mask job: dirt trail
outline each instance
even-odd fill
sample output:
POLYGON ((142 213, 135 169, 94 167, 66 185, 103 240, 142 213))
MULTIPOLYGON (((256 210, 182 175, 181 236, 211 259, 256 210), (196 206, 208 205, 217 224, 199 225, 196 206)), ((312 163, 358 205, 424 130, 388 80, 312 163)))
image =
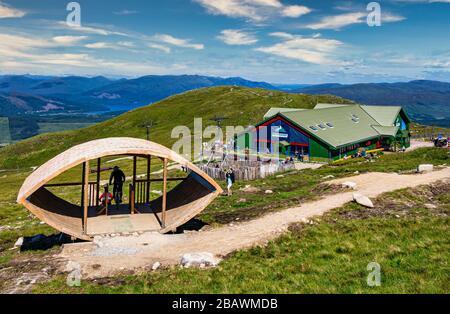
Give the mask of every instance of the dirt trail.
MULTIPOLYGON (((155 233, 146 233, 138 236, 107 238, 100 239, 95 243, 88 243, 66 246, 61 253, 61 257, 79 264, 82 268, 84 277, 105 277, 121 271, 134 270, 151 267, 154 262, 160 262, 164 265, 177 264, 183 254, 195 252, 210 252, 217 255, 225 255, 239 249, 246 248, 265 243, 286 232, 290 224, 297 222, 304 221, 350 202, 354 191, 335 194, 314 202, 305 203, 301 206, 276 212, 251 221, 245 222, 206 231, 175 235, 163 235, 155 233)), ((330 181, 329 183, 338 184, 348 181, 358 183, 356 190, 360 193, 372 198, 386 192, 427 184, 440 180, 450 179, 450 168, 445 168, 441 170, 419 175, 402 175, 391 173, 370 173, 348 178, 330 181)))

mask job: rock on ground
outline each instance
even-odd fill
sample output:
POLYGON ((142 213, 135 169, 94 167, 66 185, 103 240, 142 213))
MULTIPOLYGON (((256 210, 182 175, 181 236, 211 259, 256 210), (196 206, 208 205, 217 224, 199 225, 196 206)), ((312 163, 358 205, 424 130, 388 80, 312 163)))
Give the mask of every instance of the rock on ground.
POLYGON ((352 195, 354 196, 353 197, 354 201, 363 206, 366 207, 370 208, 374 208, 374 205, 372 201, 367 197, 361 194, 356 193, 352 195))
POLYGON ((357 184, 354 182, 349 181, 342 183, 342 186, 345 188, 355 189, 357 188, 357 184))
POLYGON ((423 164, 418 166, 418 172, 421 173, 432 172, 434 170, 434 166, 431 164, 423 164))
POLYGON ((182 256, 180 264, 185 267, 190 267, 194 266, 198 267, 211 266, 213 267, 218 265, 220 261, 220 259, 215 257, 212 253, 204 252, 202 253, 189 253, 185 254, 182 256))
POLYGON ((247 193, 257 193, 261 190, 257 188, 250 185, 246 185, 245 187, 240 189, 242 192, 247 193))
POLYGON ((20 248, 23 244, 24 239, 25 238, 21 237, 15 242, 14 247, 16 248, 20 248))
POLYGON ((154 271, 160 268, 161 267, 161 263, 159 262, 155 262, 152 266, 152 270, 154 271))

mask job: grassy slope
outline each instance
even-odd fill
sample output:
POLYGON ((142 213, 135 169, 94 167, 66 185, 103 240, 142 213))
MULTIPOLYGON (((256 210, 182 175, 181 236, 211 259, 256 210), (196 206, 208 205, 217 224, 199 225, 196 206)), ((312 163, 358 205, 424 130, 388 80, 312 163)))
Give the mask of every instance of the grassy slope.
POLYGON ((194 118, 203 118, 204 125, 213 125, 214 121, 208 121, 215 116, 224 116, 228 118, 226 125, 240 125, 244 126, 261 121, 264 113, 272 107, 288 107, 313 108, 318 102, 326 102, 349 103, 343 99, 333 96, 320 96, 298 95, 260 89, 252 89, 241 87, 215 87, 211 88, 201 89, 171 97, 156 104, 132 111, 110 120, 84 129, 52 134, 45 134, 23 141, 0 150, 0 169, 9 168, 19 168, 37 166, 71 146, 93 139, 115 136, 131 136, 145 139, 145 130, 141 126, 151 119, 155 121, 156 125, 152 130, 152 140, 170 147, 175 141, 171 136, 171 132, 174 127, 180 125, 185 125, 193 129, 194 118))
MULTIPOLYGON (((442 280, 444 270, 448 271, 447 258, 438 252, 448 252, 448 241, 439 241, 448 237, 448 218, 425 216, 419 219, 394 220, 390 217, 368 219, 357 221, 333 217, 331 221, 317 225, 293 229, 292 233, 270 244, 267 248, 238 252, 217 269, 204 272, 195 270, 169 270, 150 275, 125 278, 112 279, 117 288, 90 284, 72 292, 282 292, 390 292, 394 291, 431 292, 449 290, 442 280), (388 283, 382 290, 369 290, 363 284, 367 256, 374 256, 385 262, 390 276, 388 283), (369 247, 374 236, 381 243, 377 248, 369 247), (436 264, 427 269, 425 265, 429 258, 436 264), (175 290, 167 280, 176 282, 180 290, 175 290), (371 237, 367 237, 367 229, 374 232, 371 237), (343 273, 335 270, 343 267, 343 273)), ((226 123, 232 125, 239 124, 246 125, 257 122, 268 108, 275 106, 312 108, 317 102, 343 101, 333 97, 314 97, 243 88, 218 87, 196 91, 173 97, 154 105, 131 112, 106 122, 82 130, 39 136, 17 144, 0 151, 0 168, 23 168, 40 164, 52 156, 73 145, 90 139, 111 136, 130 136, 145 137, 145 131, 138 126, 150 118, 158 122, 152 133, 153 140, 170 146, 170 131, 176 124, 192 126, 194 117, 203 117, 205 121, 215 115, 224 115, 230 118, 226 123)), ((436 149, 421 149, 410 153, 386 155, 372 164, 353 160, 313 171, 309 170, 287 174, 282 178, 273 177, 251 183, 263 190, 272 189, 275 193, 271 195, 235 193, 232 198, 218 198, 199 218, 213 224, 227 223, 236 219, 250 219, 272 210, 278 210, 314 198, 316 194, 334 192, 319 188, 324 176, 332 174, 337 177, 349 175, 356 171, 408 171, 425 162, 440 165, 447 162, 445 151, 436 149), (246 202, 237 202, 244 197, 246 202)), ((11 227, 0 231, 0 265, 7 267, 10 261, 22 255, 8 250, 19 236, 54 232, 51 228, 40 224, 26 210, 15 204, 15 195, 29 170, 0 172, 0 178, 3 188, 0 198, 0 226, 11 227)), ((66 291, 62 280, 41 287, 41 292, 66 291)), ((80 174, 77 169, 65 175, 67 181, 80 174)), ((64 191, 71 197, 73 191, 64 191)), ((238 182, 237 189, 243 185, 238 182)))
POLYGON ((450 251, 449 235, 450 189, 448 185, 440 183, 430 186, 425 186, 410 190, 402 190, 384 194, 375 200, 376 208, 367 209, 353 203, 332 211, 320 218, 316 218, 311 224, 297 224, 292 226, 288 234, 270 243, 264 248, 259 247, 237 252, 228 257, 218 268, 206 270, 172 268, 135 276, 123 276, 92 282, 83 282, 81 287, 69 288, 65 283, 65 278, 61 277, 39 286, 35 292, 54 293, 445 293, 449 293, 450 251), (365 283, 368 275, 367 265, 372 262, 381 264, 381 287, 370 287, 365 283), (435 209, 426 209, 426 203, 435 204, 435 209))
POLYGON ((407 172, 416 169, 418 165, 425 163, 431 163, 437 166, 448 163, 447 151, 443 149, 423 148, 411 152, 399 154, 387 154, 372 162, 368 162, 364 160, 350 160, 325 166, 319 169, 313 170, 295 171, 284 174, 282 178, 275 176, 251 182, 237 182, 234 193, 232 197, 222 197, 217 199, 200 215, 200 219, 211 224, 223 224, 231 222, 237 219, 241 220, 252 219, 266 213, 298 205, 307 201, 313 200, 326 194, 335 193, 338 189, 321 184, 327 176, 332 175, 337 178, 354 175, 356 171, 361 173, 368 172, 407 172), (238 190, 248 184, 258 188, 260 192, 251 194, 238 190), (272 190, 274 194, 265 194, 265 190, 272 190))

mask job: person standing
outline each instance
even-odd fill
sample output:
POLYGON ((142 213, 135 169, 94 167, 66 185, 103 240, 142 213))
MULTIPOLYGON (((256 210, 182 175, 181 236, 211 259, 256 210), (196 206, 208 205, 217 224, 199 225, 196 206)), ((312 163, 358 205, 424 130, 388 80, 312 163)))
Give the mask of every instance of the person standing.
POLYGON ((123 189, 123 185, 126 180, 126 178, 124 172, 117 166, 115 166, 112 173, 111 174, 109 182, 110 185, 113 185, 113 195, 117 206, 121 205, 122 199, 123 189))
POLYGON ((232 194, 232 187, 235 182, 235 175, 233 169, 230 168, 226 173, 227 188, 228 192, 228 196, 231 196, 232 194))

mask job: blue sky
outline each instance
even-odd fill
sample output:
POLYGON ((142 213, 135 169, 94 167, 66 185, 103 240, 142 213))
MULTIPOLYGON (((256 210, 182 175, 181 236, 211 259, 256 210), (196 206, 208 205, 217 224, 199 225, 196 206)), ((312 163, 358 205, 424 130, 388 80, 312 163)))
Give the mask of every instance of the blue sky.
POLYGON ((70 1, 54 0, 0 0, 0 74, 83 75, 91 76, 132 77, 153 74, 195 74, 221 76, 240 76, 250 79, 275 83, 376 82, 405 81, 415 79, 430 79, 450 81, 450 0, 390 0, 378 1, 381 7, 381 27, 369 27, 367 23, 367 6, 370 1, 245 0, 173 0, 157 1, 79 0, 81 11, 81 26, 68 26, 65 19, 69 13, 65 8, 70 1))

